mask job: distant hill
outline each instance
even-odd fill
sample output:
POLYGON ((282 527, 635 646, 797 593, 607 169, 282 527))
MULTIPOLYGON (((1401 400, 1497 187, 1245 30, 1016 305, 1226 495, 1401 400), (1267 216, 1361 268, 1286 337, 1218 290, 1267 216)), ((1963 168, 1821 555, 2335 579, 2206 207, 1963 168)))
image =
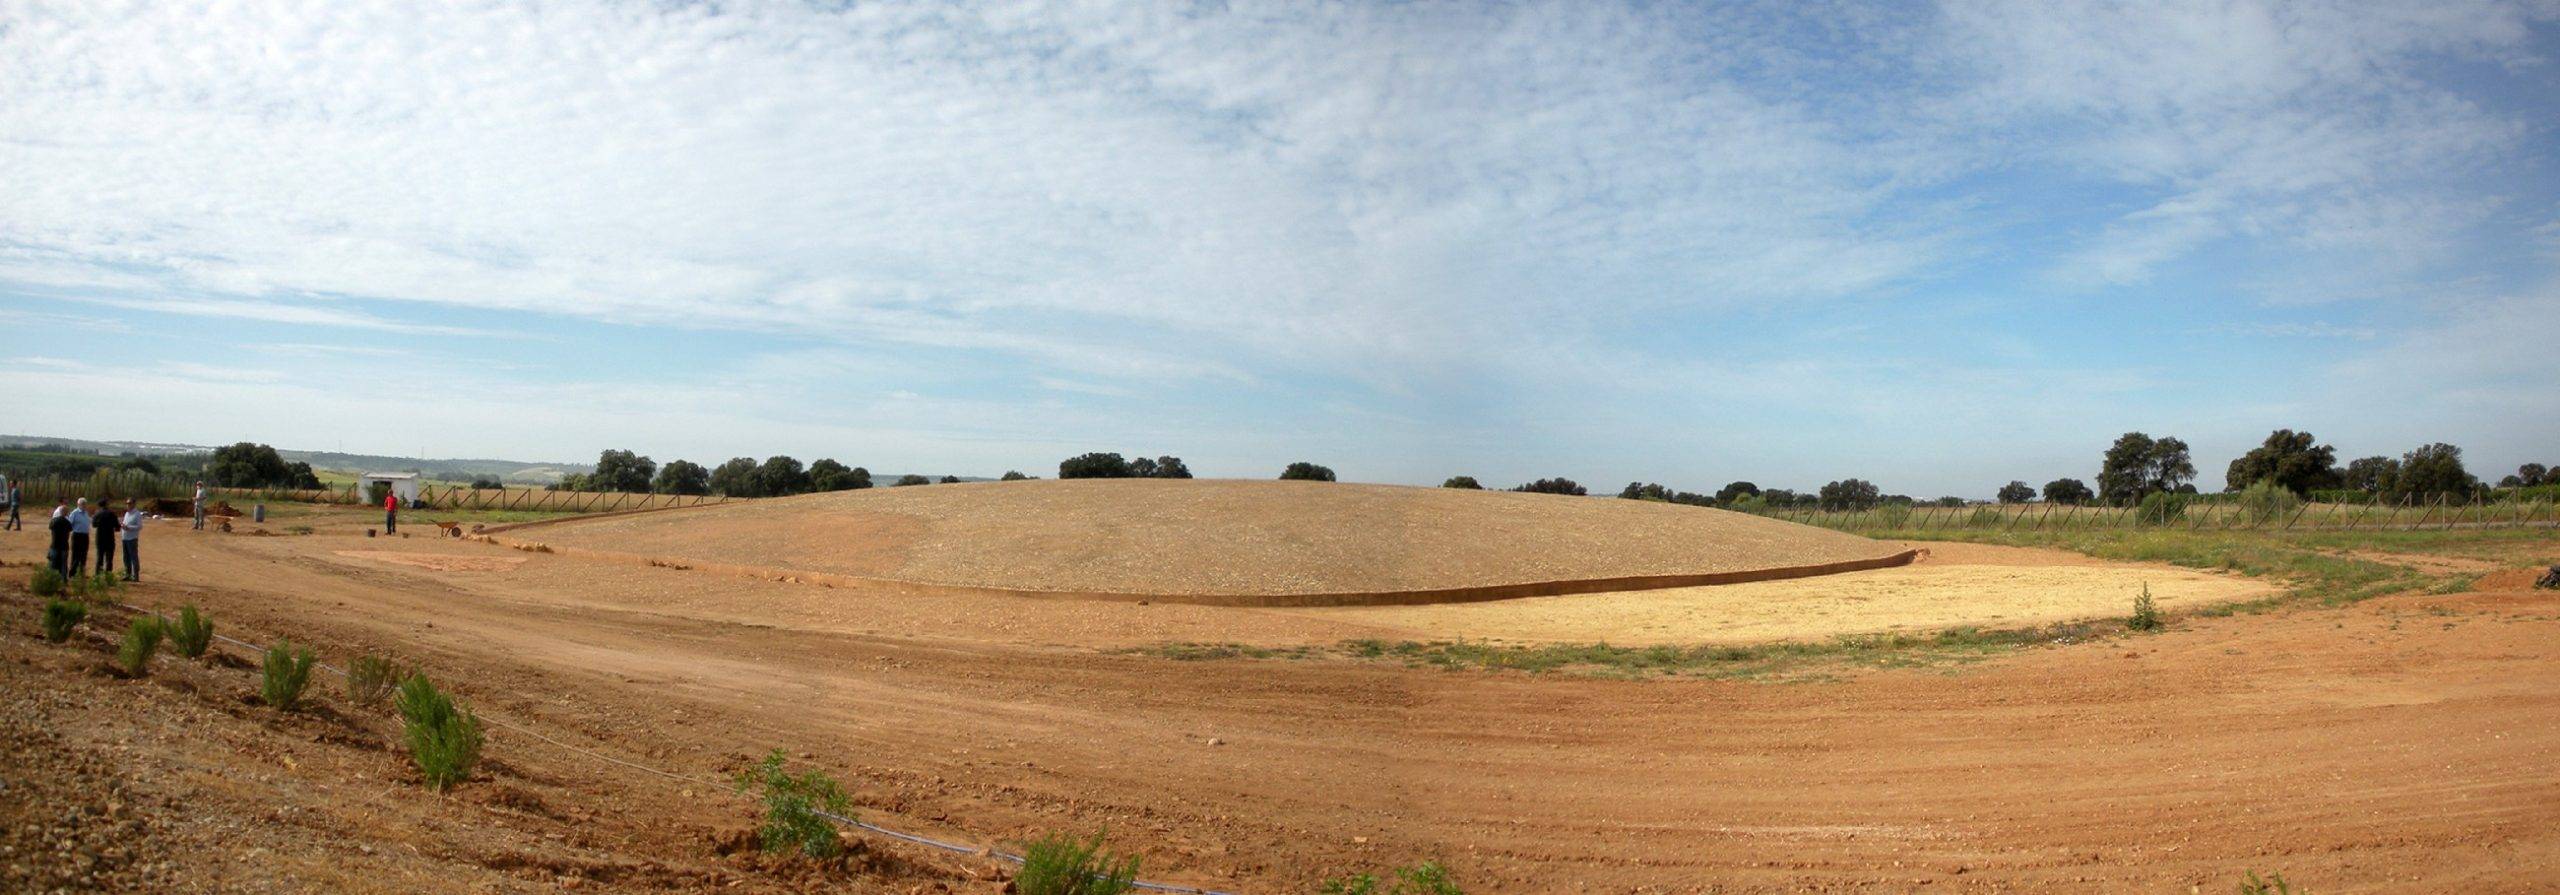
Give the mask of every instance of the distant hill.
MULTIPOLYGON (((474 458, 421 458, 279 448, 278 453, 288 461, 307 462, 317 469, 356 472, 416 471, 431 479, 464 482, 488 475, 513 484, 544 485, 558 482, 566 474, 591 472, 591 464, 474 458)), ((173 443, 99 440, 25 435, 0 435, 0 447, 59 447, 69 452, 105 456, 135 455, 198 458, 210 454, 214 446, 173 443)))

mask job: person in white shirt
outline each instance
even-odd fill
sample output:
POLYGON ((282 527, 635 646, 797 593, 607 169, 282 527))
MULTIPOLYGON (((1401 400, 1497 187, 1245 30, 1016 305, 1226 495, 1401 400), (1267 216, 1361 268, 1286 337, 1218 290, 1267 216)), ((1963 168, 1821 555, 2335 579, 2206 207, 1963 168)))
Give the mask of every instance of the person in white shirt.
POLYGON ((193 499, 193 529, 202 531, 205 522, 207 493, 203 481, 196 481, 193 499))
POLYGON ((125 581, 139 582, 137 554, 138 537, 146 517, 136 501, 129 501, 127 509, 122 518, 121 534, 125 581))
POLYGON ((70 525, 70 549, 67 575, 81 575, 87 573, 87 560, 93 530, 86 497, 77 498, 67 518, 70 525))

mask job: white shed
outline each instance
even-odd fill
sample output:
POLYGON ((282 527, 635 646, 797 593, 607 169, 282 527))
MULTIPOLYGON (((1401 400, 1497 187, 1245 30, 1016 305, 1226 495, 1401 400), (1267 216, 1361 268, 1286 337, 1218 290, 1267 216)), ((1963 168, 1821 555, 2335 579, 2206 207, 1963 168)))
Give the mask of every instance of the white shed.
POLYGON ((413 505, 417 502, 420 477, 418 473, 367 473, 362 476, 360 494, 369 496, 376 485, 387 485, 405 507, 413 505))

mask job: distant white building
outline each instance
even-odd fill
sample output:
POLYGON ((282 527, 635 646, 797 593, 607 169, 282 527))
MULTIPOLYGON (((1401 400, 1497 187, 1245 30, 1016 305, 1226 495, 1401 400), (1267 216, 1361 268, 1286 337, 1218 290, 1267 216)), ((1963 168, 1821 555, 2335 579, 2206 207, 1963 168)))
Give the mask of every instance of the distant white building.
POLYGON ((360 492, 369 496, 376 485, 387 485, 405 507, 417 502, 420 477, 419 473, 397 473, 365 473, 361 479, 363 486, 360 492))

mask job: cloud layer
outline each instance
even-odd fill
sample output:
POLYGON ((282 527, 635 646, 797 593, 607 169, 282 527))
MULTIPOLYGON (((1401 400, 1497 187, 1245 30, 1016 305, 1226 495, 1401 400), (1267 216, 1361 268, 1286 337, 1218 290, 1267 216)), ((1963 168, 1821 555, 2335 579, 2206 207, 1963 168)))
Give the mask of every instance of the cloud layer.
MULTIPOLYGON (((2037 301, 2136 302, 2194 332, 2365 331, 2424 302, 2540 310, 2552 205, 2549 132, 2509 97, 2549 86, 2550 4, 1949 4, 1929 9, 1787 4, 1694 10, 1608 4, 1160 5, 284 3, 205 9, 76 2, 11 4, 0 25, 0 287, 107 307, 423 337, 594 325, 778 335, 825 353, 891 353, 939 371, 996 358, 1022 393, 1084 401, 1056 424, 1078 435, 1149 426, 1145 400, 1231 409, 1170 436, 1212 441, 1215 424, 1301 432, 1304 418, 1403 420, 1374 435, 1418 469, 1478 439, 1543 421, 1624 419, 1672 394, 1731 389, 1741 411, 1808 390, 1795 406, 1867 405, 1834 425, 1901 419, 1916 382, 1976 386, 1990 403, 2044 392, 2002 385, 2015 372, 2074 366, 2047 382, 2146 382, 2149 371, 2052 356, 1938 366, 1917 345, 1825 342, 1835 314, 2037 301), (2340 304, 2332 317, 2295 319, 2279 309, 2340 304)), ((922 403, 977 408, 1025 404, 984 385, 922 403)), ((1536 445, 1559 458, 1611 439, 1603 433, 1536 445)), ((784 377, 782 388, 823 394, 826 379, 784 377)), ((2111 428, 2094 412, 2055 422, 2111 428)))

